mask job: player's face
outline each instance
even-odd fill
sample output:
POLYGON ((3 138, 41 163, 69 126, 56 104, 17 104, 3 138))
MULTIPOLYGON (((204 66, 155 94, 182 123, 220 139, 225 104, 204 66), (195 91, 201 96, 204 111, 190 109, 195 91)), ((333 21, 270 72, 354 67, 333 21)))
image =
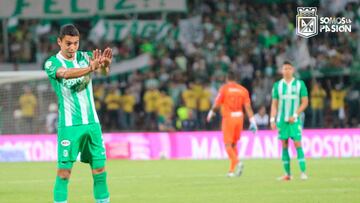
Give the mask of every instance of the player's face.
POLYGON ((79 36, 75 36, 65 35, 63 39, 58 38, 58 45, 60 46, 62 54, 67 58, 70 59, 74 58, 75 54, 79 47, 79 36))
POLYGON ((288 78, 289 79, 293 77, 294 69, 292 65, 286 64, 284 65, 283 65, 282 69, 282 73, 284 78, 288 78))

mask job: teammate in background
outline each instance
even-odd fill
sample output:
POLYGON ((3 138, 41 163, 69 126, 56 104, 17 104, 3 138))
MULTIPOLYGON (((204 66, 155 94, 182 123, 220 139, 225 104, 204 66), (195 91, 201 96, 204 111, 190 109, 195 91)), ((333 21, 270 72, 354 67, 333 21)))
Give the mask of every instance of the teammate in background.
POLYGON ((227 76, 226 84, 221 87, 217 96, 214 104, 210 110, 207 116, 208 123, 215 114, 214 112, 221 107, 222 117, 222 129, 224 142, 227 154, 230 161, 230 165, 228 175, 230 177, 240 176, 242 172, 244 167, 243 163, 239 161, 238 154, 237 143, 241 136, 241 132, 243 128, 243 123, 244 119, 243 108, 244 108, 249 118, 250 124, 250 129, 256 132, 257 126, 255 121, 254 114, 252 108, 248 90, 236 82, 236 75, 234 72, 230 71, 227 76))
POLYGON ((78 51, 80 35, 78 29, 73 25, 70 24, 62 26, 57 41, 61 49, 57 54, 50 57, 45 64, 45 70, 54 89, 58 98, 59 119, 58 128, 58 152, 57 175, 54 190, 54 203, 67 203, 67 189, 72 167, 80 151, 81 153, 80 162, 89 163, 91 168, 94 182, 93 187, 94 196, 97 203, 108 203, 110 201, 106 178, 105 163, 106 157, 101 128, 95 108, 93 95, 92 82, 90 76, 91 72, 98 71, 107 74, 112 60, 112 49, 106 48, 102 54, 100 50, 89 52, 78 51))
POLYGON ((299 115, 305 110, 308 105, 308 92, 304 82, 293 77, 294 72, 294 68, 290 62, 285 61, 282 68, 283 79, 280 80, 274 83, 272 91, 271 117, 270 119, 271 129, 279 129, 279 138, 282 143, 282 158, 285 175, 279 178, 281 180, 291 180, 290 159, 288 148, 289 142, 289 138, 293 139, 296 148, 301 174, 300 178, 305 181, 308 177, 305 173, 306 167, 304 153, 301 145, 302 131, 302 124, 299 115))

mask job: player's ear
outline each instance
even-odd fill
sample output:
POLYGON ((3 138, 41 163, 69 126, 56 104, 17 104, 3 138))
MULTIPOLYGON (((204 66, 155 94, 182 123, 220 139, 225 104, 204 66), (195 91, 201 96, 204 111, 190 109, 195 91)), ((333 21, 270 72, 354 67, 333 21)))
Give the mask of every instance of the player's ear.
POLYGON ((58 36, 57 41, 58 45, 61 46, 61 43, 62 41, 58 36))

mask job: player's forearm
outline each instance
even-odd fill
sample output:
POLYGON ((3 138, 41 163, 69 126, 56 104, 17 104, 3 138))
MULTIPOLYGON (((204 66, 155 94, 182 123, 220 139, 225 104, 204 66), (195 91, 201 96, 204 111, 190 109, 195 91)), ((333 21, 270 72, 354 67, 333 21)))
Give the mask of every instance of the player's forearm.
POLYGON ((273 122, 275 121, 276 113, 277 115, 277 101, 273 100, 271 106, 270 121, 273 122))
POLYGON ((254 115, 251 105, 252 104, 248 104, 246 105, 245 106, 245 110, 247 115, 249 119, 253 117, 254 115))
POLYGON ((72 68, 68 69, 66 68, 62 68, 57 71, 56 76, 59 78, 69 79, 81 77, 86 75, 92 72, 92 71, 91 67, 88 67, 84 68, 72 68))
POLYGON ((221 106, 213 105, 210 110, 211 111, 215 112, 218 111, 218 110, 220 107, 221 106))
POLYGON ((309 103, 307 98, 303 98, 301 101, 301 104, 299 108, 297 109, 296 114, 299 115, 307 108, 308 104, 309 103))

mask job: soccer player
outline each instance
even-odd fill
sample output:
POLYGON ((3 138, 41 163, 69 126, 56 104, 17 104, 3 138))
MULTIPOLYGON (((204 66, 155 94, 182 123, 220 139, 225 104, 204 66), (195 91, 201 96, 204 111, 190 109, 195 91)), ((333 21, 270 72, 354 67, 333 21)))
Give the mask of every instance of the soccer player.
POLYGON ((279 178, 281 180, 291 180, 290 159, 288 148, 290 137, 293 141, 296 148, 301 174, 300 178, 304 180, 308 179, 305 173, 306 167, 304 153, 301 144, 302 123, 299 115, 305 110, 308 105, 308 92, 304 82, 293 77, 294 72, 294 68, 290 62, 285 61, 282 67, 282 72, 283 78, 275 83, 272 90, 271 116, 270 119, 271 129, 279 129, 279 138, 282 143, 282 158, 285 175, 279 178))
POLYGON ((230 165, 228 175, 228 177, 233 177, 240 176, 242 172, 244 167, 243 163, 239 161, 238 154, 237 143, 241 136, 241 132, 243 128, 243 124, 244 118, 243 108, 245 108, 246 113, 249 118, 250 124, 250 129, 256 132, 257 126, 255 121, 254 114, 252 108, 248 90, 236 82, 236 75, 234 72, 230 71, 227 76, 226 84, 221 87, 217 96, 214 104, 207 115, 207 119, 208 123, 215 114, 214 112, 221 107, 222 117, 222 126, 223 138, 227 154, 230 161, 230 165))
POLYGON ((101 55, 101 50, 89 52, 78 51, 80 35, 78 29, 73 25, 70 24, 62 26, 57 40, 60 50, 57 54, 50 57, 45 63, 45 70, 58 98, 59 113, 58 134, 58 150, 57 175, 54 190, 54 203, 67 203, 67 189, 72 167, 77 158, 78 154, 81 153, 80 160, 85 163, 89 163, 92 170, 93 180, 93 191, 95 199, 97 203, 106 203, 110 202, 109 194, 106 180, 107 174, 105 170, 105 163, 106 157, 101 128, 94 104, 92 85, 90 74, 95 71, 100 71, 106 75, 109 71, 109 67, 112 60, 112 49, 106 48, 101 55))

